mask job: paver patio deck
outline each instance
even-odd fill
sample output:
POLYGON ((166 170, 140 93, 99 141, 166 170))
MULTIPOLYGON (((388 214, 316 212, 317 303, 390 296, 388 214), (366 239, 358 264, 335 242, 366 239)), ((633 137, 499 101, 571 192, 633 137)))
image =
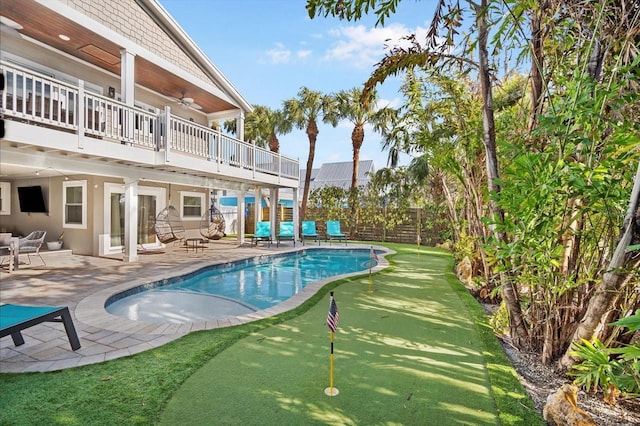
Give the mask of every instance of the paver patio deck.
MULTIPOLYGON (((140 254, 138 262, 124 263, 121 259, 85 256, 53 252, 45 253, 46 265, 35 264, 21 267, 10 274, 5 269, 0 274, 0 302, 30 305, 68 306, 82 346, 78 351, 72 351, 62 323, 43 323, 22 331, 26 344, 16 347, 9 336, 0 340, 0 372, 51 371, 101 362, 137 353, 163 345, 192 331, 229 326, 267 317, 296 307, 317 291, 327 280, 320 281, 309 286, 293 297, 275 307, 249 314, 203 322, 176 324, 133 321, 109 314, 103 307, 108 296, 135 286, 194 271, 206 266, 277 253, 301 250, 308 247, 284 245, 280 247, 240 246, 234 241, 221 240, 209 243, 207 249, 196 252, 172 245, 161 252, 140 254)), ((378 269, 387 266, 386 261, 381 257, 378 269)))

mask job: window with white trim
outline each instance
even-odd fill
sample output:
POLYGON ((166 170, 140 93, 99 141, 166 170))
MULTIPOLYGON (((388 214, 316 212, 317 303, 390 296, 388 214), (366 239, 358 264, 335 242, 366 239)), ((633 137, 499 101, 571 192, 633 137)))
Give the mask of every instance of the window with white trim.
POLYGON ((182 219, 189 220, 200 219, 203 214, 205 203, 205 194, 201 193, 180 191, 180 213, 182 219))
POLYGON ((87 229, 87 180, 82 180, 80 181, 69 181, 63 182, 63 227, 68 228, 87 229))
POLYGON ((7 182, 0 182, 0 215, 11 215, 11 183, 7 182))

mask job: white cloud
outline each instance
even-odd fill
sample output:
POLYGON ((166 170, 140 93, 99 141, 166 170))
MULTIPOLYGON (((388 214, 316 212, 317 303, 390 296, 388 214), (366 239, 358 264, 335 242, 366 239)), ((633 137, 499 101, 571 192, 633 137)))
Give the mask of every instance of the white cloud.
POLYGON ((302 59, 303 58, 309 57, 312 53, 312 50, 299 50, 296 55, 297 57, 302 59))
POLYGON ((381 98, 377 99, 376 105, 375 109, 377 110, 385 107, 396 108, 400 107, 403 103, 403 100, 399 97, 398 97, 391 99, 387 99, 381 98))
POLYGON ((402 41, 401 38, 411 33, 416 33, 419 41, 423 38, 426 30, 420 26, 415 29, 410 29, 401 24, 394 23, 386 27, 368 28, 362 25, 334 28, 328 31, 329 36, 336 40, 332 48, 326 51, 325 60, 348 62, 359 68, 366 68, 378 62, 384 54, 386 47, 398 45, 406 45, 406 41, 402 41))
POLYGON ((276 47, 267 51, 266 53, 270 60, 270 62, 275 64, 280 63, 286 63, 290 61, 291 55, 291 51, 285 47, 282 43, 276 43, 276 47))

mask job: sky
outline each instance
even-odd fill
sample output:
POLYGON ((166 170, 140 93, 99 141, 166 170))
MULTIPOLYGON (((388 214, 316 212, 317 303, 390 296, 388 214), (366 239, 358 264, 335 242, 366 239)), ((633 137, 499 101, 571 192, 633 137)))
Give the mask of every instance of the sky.
MULTIPOLYGON (((395 14, 385 20, 385 27, 375 27, 376 16, 372 14, 358 21, 341 21, 336 18, 317 17, 310 20, 305 6, 307 0, 158 0, 161 4, 249 103, 253 105, 265 105, 273 109, 281 108, 283 101, 297 97, 299 90, 304 87, 327 94, 362 86, 374 70, 374 65, 383 58, 386 46, 398 43, 403 36, 413 33, 423 36, 432 17, 436 0, 402 0, 395 14)), ((320 122, 313 168, 329 162, 352 161, 351 136, 353 125, 343 121, 335 128, 320 122)), ((299 160, 302 169, 306 167, 309 145, 305 131, 296 129, 288 135, 279 135, 281 154, 299 160)), ((365 137, 359 160, 374 160, 375 169, 387 167, 388 152, 382 152, 380 136, 369 127, 365 127, 365 137)), ((402 79, 394 76, 377 88, 379 105, 397 107, 402 103, 398 91, 402 79)), ((402 156, 401 163, 407 165, 411 158, 402 156)))

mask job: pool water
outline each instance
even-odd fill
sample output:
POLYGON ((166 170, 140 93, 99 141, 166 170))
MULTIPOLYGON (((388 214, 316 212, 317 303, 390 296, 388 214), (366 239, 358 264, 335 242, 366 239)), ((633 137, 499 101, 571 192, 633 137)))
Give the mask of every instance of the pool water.
POLYGON ((284 255, 264 256, 251 260, 211 266, 186 275, 137 287, 115 295, 107 300, 105 308, 111 314, 134 320, 175 323, 196 322, 240 315, 272 307, 288 299, 313 282, 339 275, 367 270, 378 263, 370 258, 370 249, 309 249, 284 255))

